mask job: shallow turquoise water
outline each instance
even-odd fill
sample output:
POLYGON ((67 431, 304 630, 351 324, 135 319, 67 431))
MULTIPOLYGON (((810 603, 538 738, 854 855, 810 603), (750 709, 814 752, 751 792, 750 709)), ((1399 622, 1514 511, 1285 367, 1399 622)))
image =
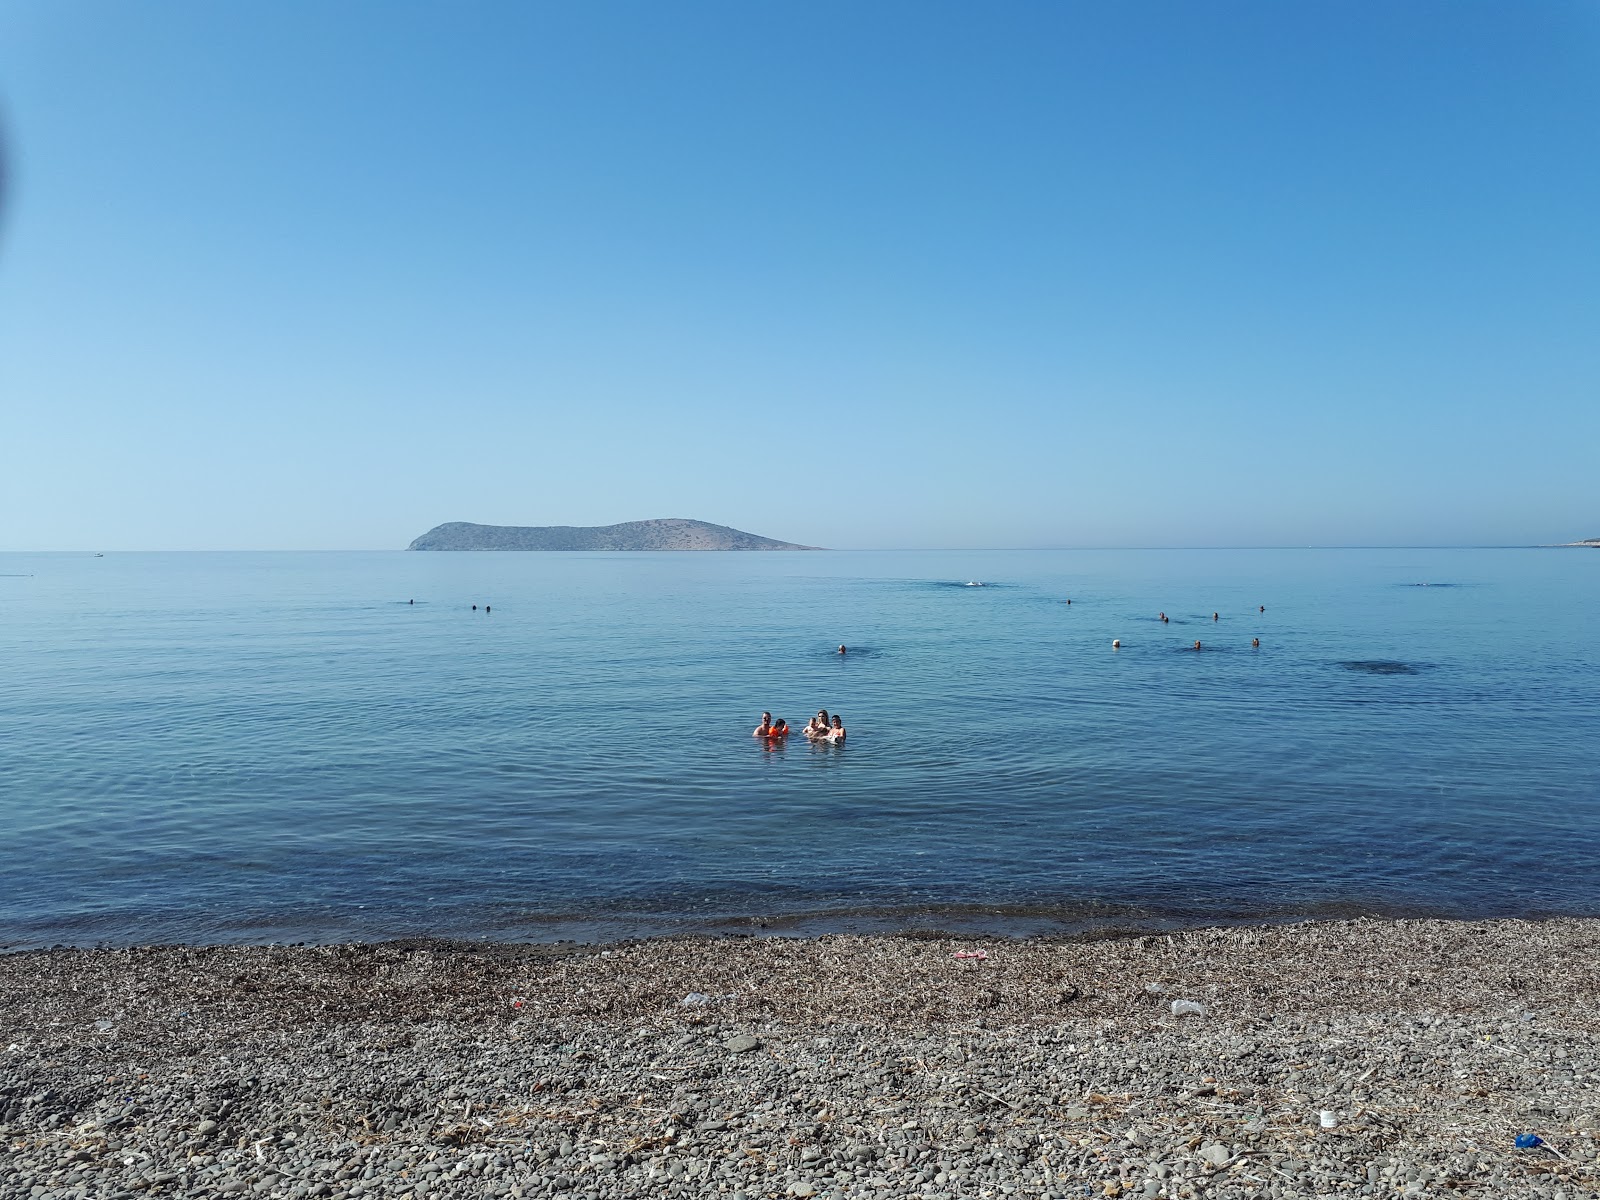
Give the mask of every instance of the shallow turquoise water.
POLYGON ((0 945, 447 936, 603 936, 686 928, 894 928, 924 925, 1031 929, 1285 917, 1358 911, 1484 915, 1600 912, 1600 553, 1581 550, 1284 550, 739 554, 214 554, 0 555, 0 945), (847 746, 768 751, 748 735, 763 707, 800 724, 821 706, 845 715, 847 746))

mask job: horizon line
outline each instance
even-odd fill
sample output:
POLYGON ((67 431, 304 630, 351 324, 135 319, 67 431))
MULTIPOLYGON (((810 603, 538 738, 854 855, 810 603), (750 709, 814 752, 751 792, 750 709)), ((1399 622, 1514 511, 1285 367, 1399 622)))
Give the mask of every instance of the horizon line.
POLYGON ((61 554, 65 555, 128 554, 343 554, 352 553, 441 554, 593 554, 660 553, 687 555, 809 553, 952 553, 1142 551, 1332 550, 1523 549, 1587 548, 1593 539, 1564 543, 1342 543, 1336 544, 1080 545, 909 547, 884 546, 866 547, 811 547, 788 551, 758 550, 655 550, 641 551, 607 550, 530 551, 508 550, 421 551, 392 547, 298 548, 152 548, 101 550, 89 548, 43 549, 0 549, 0 554, 61 554))

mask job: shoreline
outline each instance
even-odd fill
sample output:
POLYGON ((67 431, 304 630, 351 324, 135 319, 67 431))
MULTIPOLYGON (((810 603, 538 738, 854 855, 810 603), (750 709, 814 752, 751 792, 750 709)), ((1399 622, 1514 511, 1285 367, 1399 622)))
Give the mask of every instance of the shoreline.
POLYGON ((977 901, 934 904, 836 905, 752 913, 697 914, 674 911, 546 911, 493 920, 440 921, 435 913, 430 932, 418 932, 412 923, 358 925, 292 920, 190 931, 200 936, 164 936, 170 920, 144 921, 140 930, 109 936, 52 925, 0 937, 0 956, 36 952, 273 947, 314 948, 347 945, 428 945, 466 949, 482 946, 573 945, 601 948, 643 941, 724 940, 778 938, 804 940, 844 936, 879 938, 981 938, 1014 941, 1110 940, 1218 929, 1261 929, 1362 920, 1389 922, 1428 920, 1463 922, 1600 920, 1600 915, 1585 910, 1489 911, 1419 904, 1330 901, 1295 905, 1163 910, 1127 902, 1074 905, 977 901))
POLYGON ((1600 919, 1539 921, 1349 920, 1108 937, 1006 939, 928 936, 652 939, 605 946, 412 942, 316 947, 176 947, 18 952, 0 956, 0 1143, 0 1195, 358 1197, 728 1196, 953 1197, 1003 1196, 1246 1197, 1452 1195, 1588 1198, 1600 1193, 1600 919), (1179 1000, 1202 1005, 1205 1015, 1173 1015, 1179 1000), (1545 1140, 1536 1150, 1513 1148, 1525 1132, 1545 1140))

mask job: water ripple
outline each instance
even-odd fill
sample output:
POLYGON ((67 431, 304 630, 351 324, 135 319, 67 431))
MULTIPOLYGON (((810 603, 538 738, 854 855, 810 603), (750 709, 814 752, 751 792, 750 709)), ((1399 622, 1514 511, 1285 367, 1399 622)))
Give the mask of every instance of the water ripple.
POLYGON ((802 927, 900 927, 1000 912, 1022 924, 1267 919, 1316 912, 1556 913, 1600 911, 1600 883, 1570 866, 1600 851, 1600 772, 1587 748, 1600 699, 1593 567, 1560 553, 1414 551, 723 556, 226 555, 0 556, 7 573, 33 575, 10 592, 0 640, 9 686, 0 690, 0 797, 9 850, 0 863, 0 942, 370 937, 420 933, 509 936, 724 927, 756 919, 802 927), (763 708, 800 723, 821 706, 845 715, 847 745, 768 747, 748 734, 763 708), (1459 583, 1437 592, 1394 584, 1400 572, 1459 583))

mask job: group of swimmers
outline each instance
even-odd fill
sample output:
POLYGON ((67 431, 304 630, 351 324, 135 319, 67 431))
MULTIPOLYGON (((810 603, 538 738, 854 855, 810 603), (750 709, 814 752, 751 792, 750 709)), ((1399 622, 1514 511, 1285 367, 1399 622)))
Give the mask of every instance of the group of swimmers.
MULTIPOLYGON (((814 742, 844 743, 846 736, 841 716, 836 713, 831 716, 826 710, 819 710, 803 730, 804 736, 814 742)), ((770 712, 762 712, 760 723, 753 732, 752 736, 765 740, 769 746, 782 743, 792 731, 783 717, 774 720, 770 712)))
MULTIPOLYGON (((1164 624, 1170 624, 1170 619, 1163 611, 1158 613, 1158 620, 1164 624)), ((1251 644, 1253 649, 1260 649, 1260 637, 1253 637, 1251 644)), ((1122 644, 1120 639, 1113 639, 1111 644, 1114 650, 1121 648, 1122 644)), ((1193 650, 1202 651, 1202 642, 1197 639, 1193 644, 1193 650)), ((1212 618, 1214 623, 1220 622, 1220 612, 1213 611, 1212 618)), ((1258 613, 1264 614, 1265 610, 1264 605, 1258 605, 1258 613)), ((1071 602, 1069 598, 1066 602, 1069 606, 1071 602)))

